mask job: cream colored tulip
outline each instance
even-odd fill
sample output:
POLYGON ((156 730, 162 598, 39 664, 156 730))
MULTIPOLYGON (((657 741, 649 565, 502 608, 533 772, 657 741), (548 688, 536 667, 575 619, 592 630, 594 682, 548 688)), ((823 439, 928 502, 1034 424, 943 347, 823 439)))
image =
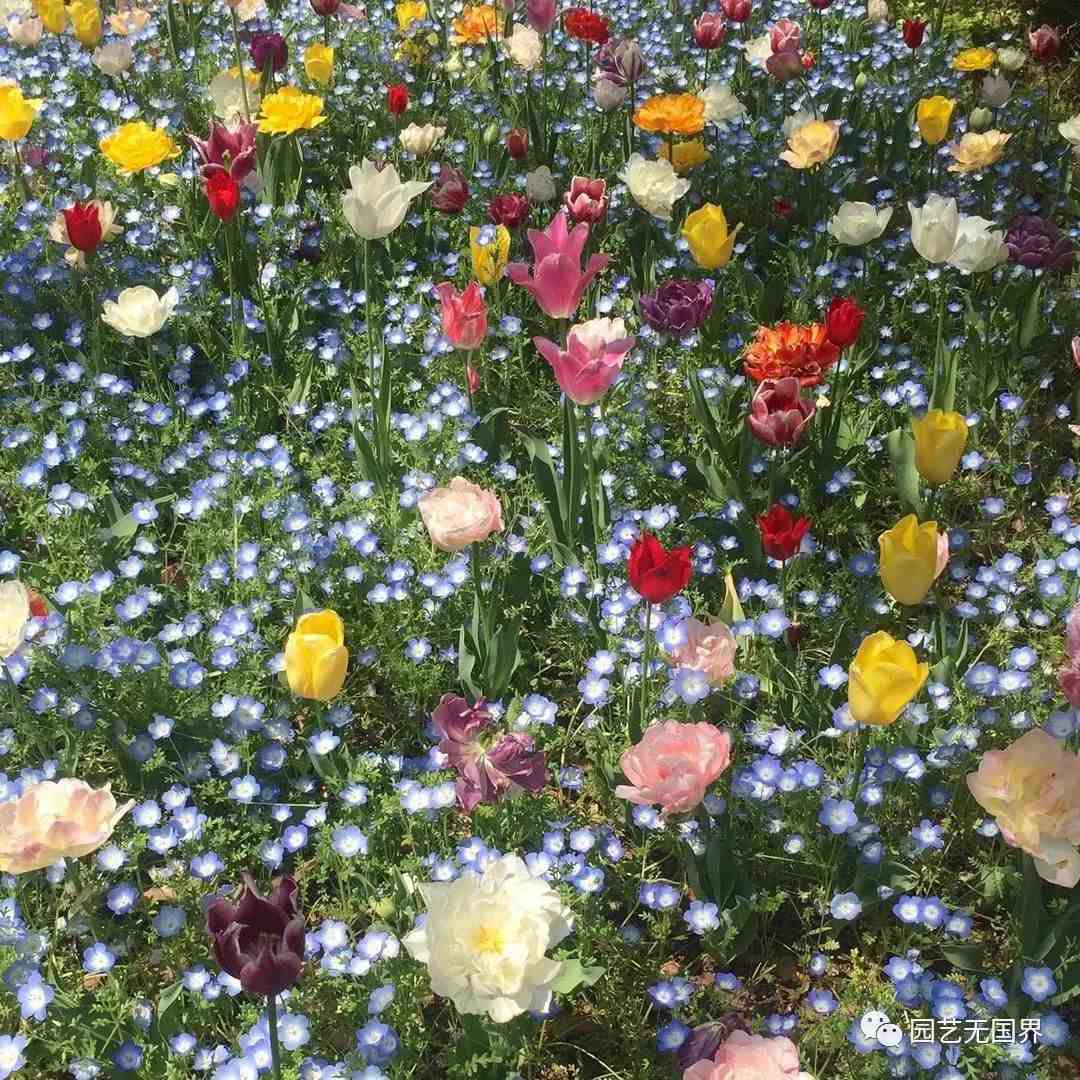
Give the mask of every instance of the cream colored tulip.
POLYGON ((147 338, 158 332, 170 318, 179 300, 178 290, 173 286, 160 297, 154 290, 143 285, 123 290, 115 301, 104 301, 102 320, 125 337, 147 338))
POLYGON ((360 166, 354 165, 349 170, 350 189, 342 195, 343 213, 351 229, 360 237, 367 240, 382 239, 396 230, 404 220, 412 201, 431 187, 433 182, 401 181, 394 165, 387 165, 381 170, 365 157, 360 166))

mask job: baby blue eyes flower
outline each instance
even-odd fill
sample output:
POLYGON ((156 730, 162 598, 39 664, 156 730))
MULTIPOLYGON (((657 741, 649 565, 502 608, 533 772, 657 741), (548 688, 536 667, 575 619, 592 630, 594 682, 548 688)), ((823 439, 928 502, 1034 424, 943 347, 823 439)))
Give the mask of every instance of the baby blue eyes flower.
POLYGON ((332 845, 335 851, 340 855, 347 858, 351 858, 359 854, 366 855, 368 851, 368 839, 358 827, 350 825, 336 828, 332 835, 332 845))
POLYGON ((1054 995, 1057 990, 1057 984, 1053 977, 1053 972, 1051 968, 1029 966, 1024 968, 1020 989, 1034 1001, 1039 1003, 1054 995))
POLYGON ((176 936, 184 927, 187 917, 186 911, 182 908, 170 905, 163 905, 159 910, 153 921, 154 928, 160 937, 165 938, 176 936))
POLYGON ((857 825, 858 821, 852 801, 827 798, 822 801, 821 808, 818 819, 819 823, 827 827, 833 835, 841 835, 857 825))
POLYGON ((862 911, 862 904, 856 893, 849 892, 839 894, 833 898, 830 904, 830 912, 834 918, 846 921, 850 921, 856 919, 862 911))
POLYGON ((42 1022, 46 1017, 48 1008, 55 996, 54 988, 42 980, 40 973, 36 972, 19 987, 16 995, 20 1006, 22 1020, 32 1019, 42 1022))
POLYGON ((683 916, 684 921, 695 934, 702 936, 710 931, 718 929, 720 925, 718 914, 718 908, 717 904, 698 901, 693 901, 683 916))
POLYGON ((107 972, 114 966, 116 959, 115 955, 102 942, 97 942, 86 949, 83 954, 83 970, 88 973, 95 974, 107 972))

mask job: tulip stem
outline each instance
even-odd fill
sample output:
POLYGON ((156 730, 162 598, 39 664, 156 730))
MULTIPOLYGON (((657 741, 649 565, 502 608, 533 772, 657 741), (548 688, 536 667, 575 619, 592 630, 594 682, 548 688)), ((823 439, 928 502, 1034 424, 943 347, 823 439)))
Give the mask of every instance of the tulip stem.
POLYGON ((649 680, 655 652, 655 637, 652 631, 652 620, 653 604, 647 601, 645 611, 645 635, 642 664, 640 676, 639 705, 636 716, 632 715, 631 720, 630 742, 635 743, 639 742, 647 725, 646 716, 649 704, 648 698, 649 680))
POLYGON ((240 43, 239 25, 235 7, 229 7, 232 26, 234 47, 239 75, 246 122, 251 123, 251 115, 245 74, 240 43))
POLYGON ((273 1067, 275 1080, 281 1080, 282 1076, 281 1069, 281 1053, 278 1030, 278 1022, 276 994, 268 995, 266 1012, 273 1067))

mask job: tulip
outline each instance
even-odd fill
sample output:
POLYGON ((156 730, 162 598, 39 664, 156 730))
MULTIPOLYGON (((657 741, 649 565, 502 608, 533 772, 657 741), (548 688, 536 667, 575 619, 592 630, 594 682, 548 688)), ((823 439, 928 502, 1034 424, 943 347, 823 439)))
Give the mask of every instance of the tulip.
POLYGON ((923 258, 932 263, 943 263, 949 258, 955 246, 960 217, 955 199, 948 199, 936 194, 929 194, 922 208, 908 204, 912 220, 911 235, 912 244, 923 258))
POLYGON ((591 405, 604 396, 620 372, 623 360, 635 343, 635 337, 626 334, 624 322, 620 319, 598 318, 573 326, 567 334, 566 349, 561 349, 554 343, 544 337, 534 337, 533 342, 537 349, 548 362, 563 393, 576 404, 584 406, 591 405))
POLYGON ((512 128, 507 136, 506 143, 507 151, 510 157, 515 160, 520 160, 527 156, 529 147, 528 134, 526 130, 519 128, 512 128))
POLYGON ((798 554, 803 540, 811 525, 810 519, 804 518, 796 518, 781 503, 775 503, 765 515, 759 515, 757 521, 763 550, 768 557, 784 562, 798 554))
POLYGON ((1072 338, 1071 346, 1072 356, 1074 363, 1078 370, 1080 370, 1080 336, 1072 338))
POLYGON ((778 447, 791 447, 799 442, 809 421, 816 411, 816 403, 811 399, 802 397, 800 380, 794 376, 776 380, 766 379, 760 383, 752 401, 746 421, 752 434, 760 441, 768 445, 778 447))
POLYGON ((770 43, 773 54, 788 52, 798 53, 801 48, 801 27, 791 19, 783 18, 771 27, 769 31, 770 43))
POLYGON ((443 334, 457 350, 473 351, 483 345, 487 332, 487 321, 486 308, 479 283, 473 281, 463 293, 459 293, 452 283, 444 282, 436 287, 441 304, 441 317, 443 334))
POLYGON ((751 0, 721 0, 721 9, 726 17, 735 23, 739 24, 744 23, 749 20, 751 13, 751 0))
POLYGON ((1002 76, 988 75, 983 78, 980 89, 981 98, 992 108, 1002 108, 1008 101, 1011 95, 1012 84, 1002 76))
POLYGON ((721 14, 707 11, 697 18, 694 24, 693 32, 695 41, 699 47, 708 50, 716 49, 723 44, 726 34, 726 20, 721 14))
POLYGON ((850 246, 860 246, 880 237, 891 219, 893 210, 890 206, 879 211, 871 204, 860 202, 844 202, 836 213, 828 222, 828 231, 839 243, 850 246))
POLYGON ((382 239, 396 230, 404 220, 412 200, 432 187, 432 182, 410 181, 402 183, 394 166, 388 165, 380 170, 365 157, 360 166, 353 165, 349 170, 350 189, 342 196, 343 213, 348 224, 357 235, 366 240, 382 239))
POLYGON ((1028 37, 1029 47, 1032 54, 1039 61, 1045 62, 1055 59, 1061 51, 1062 39, 1062 32, 1060 28, 1051 27, 1046 23, 1037 29, 1029 32, 1028 37))
POLYGON ((890 21, 890 13, 887 0, 868 0, 867 7, 867 20, 872 23, 885 24, 890 21))
POLYGON ((845 298, 835 297, 831 302, 825 319, 826 333, 829 340, 842 349, 853 345, 858 339, 866 313, 853 298, 845 298))
POLYGON ((666 550, 655 536, 644 532, 635 542, 631 550, 628 563, 628 576, 631 587, 651 604, 662 604, 672 599, 686 588, 692 576, 691 549, 687 546, 666 550))
POLYGON ((706 203, 686 217, 681 235, 687 240, 693 260, 703 269, 714 269, 726 266, 731 258, 735 241, 742 226, 738 223, 734 230, 729 230, 723 208, 711 203, 706 203))
POLYGON ((501 532, 504 528, 500 501, 494 493, 457 476, 452 479, 449 487, 436 487, 426 492, 417 502, 418 511, 433 544, 441 551, 458 554, 471 544, 485 541, 495 532, 501 532))
POLYGON ((235 179, 226 171, 218 169, 211 172, 203 180, 204 191, 211 211, 219 220, 228 221, 235 215, 239 207, 240 199, 240 189, 235 179))
POLYGON ((766 61, 765 67, 769 74, 783 84, 802 76, 804 69, 802 54, 792 50, 785 50, 772 54, 766 61))
POLYGON ((329 701, 338 695, 346 677, 349 653, 344 644, 344 625, 337 613, 330 608, 301 615, 287 639, 285 647, 285 674, 290 690, 297 696, 308 700, 329 701))
POLYGON ((311 7, 316 14, 324 18, 328 18, 336 14, 341 5, 341 0, 310 0, 311 7))
POLYGON ((28 99, 23 96, 19 87, 11 83, 0 84, 0 140, 9 141, 18 141, 26 136, 43 104, 42 99, 28 99))
POLYGON ((557 12, 555 0, 526 0, 526 18, 534 30, 541 34, 545 34, 554 26, 557 19, 557 12))
POLYGON ((879 570, 883 586, 898 604, 917 605, 924 600, 938 574, 939 550, 942 537, 933 521, 920 524, 914 514, 909 514, 900 520, 893 528, 882 533, 878 539, 880 553, 879 570))
POLYGON ((534 255, 532 273, 526 263, 514 263, 507 266, 506 273, 510 280, 526 289, 546 314, 553 318, 569 318, 574 314, 589 284, 609 263, 609 255, 596 253, 588 258, 584 271, 579 267, 589 228, 587 224, 581 222, 568 231, 566 211, 559 211, 544 231, 532 229, 528 231, 528 239, 534 255))
POLYGON ((531 203, 547 203, 553 201, 557 194, 553 175, 549 167, 544 164, 526 174, 526 193, 531 203))
POLYGON ((32 47, 38 45, 41 39, 44 27, 42 19, 36 16, 32 17, 21 17, 13 15, 8 18, 6 25, 9 35, 15 43, 27 47, 32 47))
POLYGON ((229 127, 219 123, 212 123, 209 136, 205 141, 189 135, 190 141, 200 157, 204 174, 219 169, 227 171, 238 184, 243 183, 257 166, 256 149, 256 125, 238 120, 229 127))
POLYGON ((984 273, 1007 261, 1010 254, 1002 230, 992 230, 993 221, 973 215, 962 217, 958 228, 956 245, 947 262, 965 273, 984 273))
POLYGON ((418 158, 427 155, 439 141, 445 133, 446 129, 432 124, 418 125, 411 122, 399 135, 399 141, 405 150, 418 158))
POLYGON ((606 192, 606 182, 601 178, 593 179, 577 176, 573 176, 570 187, 564 195, 564 203, 572 220, 576 222, 597 223, 605 218, 608 204, 606 192))
POLYGON ((158 332, 170 318, 179 300, 179 295, 176 287, 170 287, 160 298, 152 288, 138 286, 121 291, 116 301, 104 301, 102 320, 125 337, 147 338, 158 332))
POLYGON ((133 59, 131 47, 126 41, 117 41, 98 47, 92 55, 92 61, 99 71, 109 77, 117 77, 125 73, 130 67, 133 59))
POLYGON ((934 486, 943 485, 950 480, 963 454, 969 432, 964 418, 960 413, 931 409, 921 418, 912 420, 911 424, 915 442, 915 461, 917 470, 925 481, 934 486))
POLYGON ((849 668, 848 700, 851 716, 858 723, 876 726, 886 726, 893 723, 926 682, 929 672, 928 664, 918 662, 914 651, 906 641, 897 641, 883 630, 867 636, 862 642, 849 668))
POLYGON ((399 83, 388 86, 387 97, 387 104, 389 112, 395 116, 400 115, 406 111, 409 105, 409 95, 407 87, 403 84, 399 83))
POLYGON ((902 32, 903 39, 908 48, 914 51, 921 47, 924 40, 927 23, 918 19, 905 19, 903 23, 902 32))
POLYGON ((429 193, 429 201, 440 212, 448 214, 456 214, 461 212, 469 198, 469 188, 464 175, 447 163, 442 163, 437 177, 429 193))
POLYGON ((285 66, 287 62, 288 52, 286 41, 281 34, 269 32, 257 32, 252 34, 250 45, 250 53, 253 64, 260 71, 271 70, 279 73, 285 66))
POLYGON ((504 226, 509 229, 514 229, 523 223, 528 217, 530 206, 527 196, 514 193, 505 193, 495 197, 489 205, 489 217, 494 224, 504 226))
POLYGON ((921 99, 917 105, 916 114, 917 126, 921 137, 928 146, 935 146, 941 143, 947 135, 952 115, 956 104, 954 100, 939 95, 921 99))
POLYGON ((510 232, 504 225, 482 227, 472 226, 470 230, 470 251, 474 276, 483 285, 490 286, 502 278, 507 266, 510 243, 510 232))
POLYGON ((44 29, 50 33, 59 34, 63 32, 67 23, 67 12, 62 0, 33 0, 33 13, 41 19, 44 29))
POLYGON ((610 80, 601 73, 596 73, 594 77, 593 96, 595 104, 604 112, 612 112, 620 107, 625 101, 627 94, 627 87, 610 80))
POLYGON ((334 49, 328 45, 317 43, 311 43, 305 50, 303 56, 304 70, 310 80, 323 86, 329 83, 333 74, 334 54, 334 49))
POLYGON ((30 591, 18 580, 9 580, 0 583, 0 659, 6 659, 14 654, 22 645, 25 639, 31 615, 30 591))
POLYGON ((651 293, 640 295, 639 301, 643 318, 652 328, 677 336, 684 336, 699 328, 709 317, 712 310, 714 291, 712 283, 706 280, 669 279, 651 293))
POLYGON ((85 254, 92 254, 103 240, 103 230, 99 207, 95 202, 83 203, 76 202, 73 206, 63 211, 64 221, 68 243, 79 251, 85 254))
POLYGON ((244 992, 272 998, 296 983, 302 970, 305 947, 305 922, 297 907, 297 884, 291 876, 276 880, 268 898, 260 894, 251 875, 243 874, 244 888, 237 904, 222 898, 214 900, 207 908, 207 924, 215 957, 224 971, 239 981, 244 992))

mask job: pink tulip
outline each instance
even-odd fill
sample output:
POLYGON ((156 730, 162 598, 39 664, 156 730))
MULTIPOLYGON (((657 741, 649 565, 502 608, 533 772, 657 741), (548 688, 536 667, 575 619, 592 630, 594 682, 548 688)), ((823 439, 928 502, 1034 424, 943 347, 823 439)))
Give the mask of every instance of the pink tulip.
POLYGON ((792 52, 799 53, 801 46, 801 27, 791 19, 783 18, 771 27, 769 32, 771 45, 773 53, 792 52))
POLYGON ((553 27, 557 18, 557 13, 555 0, 527 0, 526 7, 526 16, 531 27, 539 34, 545 34, 553 27))
POLYGON ((1076 367, 1080 370, 1080 335, 1072 339, 1071 347, 1073 360, 1076 367))
POLYGON ((647 728, 641 741, 621 754, 620 765, 630 784, 616 786, 614 795, 639 805, 659 804, 666 814, 690 812, 701 803, 709 786, 727 768, 731 758, 731 738, 729 733, 709 723, 686 724, 675 721, 666 721, 647 728))
POLYGON ((731 19, 734 23, 744 23, 750 18, 751 10, 751 4, 750 0, 721 0, 721 8, 727 18, 731 19))
POLYGON ((678 667, 687 668, 703 673, 711 685, 721 685, 735 675, 734 661, 737 650, 737 643, 729 627, 719 619, 704 623, 695 618, 689 618, 682 624, 687 638, 670 652, 671 662, 678 667))
POLYGON ((580 267, 583 250, 588 236, 589 226, 583 222, 568 231, 566 211, 560 211, 544 231, 529 229, 527 236, 534 255, 532 275, 527 264, 514 262, 506 267, 506 277, 529 291, 543 311, 552 318, 562 319, 572 317, 590 283, 609 263, 609 255, 597 254, 590 256, 583 272, 580 267))
POLYGON ((190 140, 202 161, 204 174, 217 170, 226 170, 235 182, 240 184, 250 175, 257 165, 255 136, 257 127, 252 123, 240 122, 231 128, 213 121, 208 139, 203 140, 191 135, 190 140))
POLYGON ((1066 650, 1070 659, 1080 661, 1080 602, 1072 608, 1067 622, 1066 637, 1066 650))
POLYGON ((578 176, 574 176, 571 181, 570 188, 564 195, 564 203, 571 218, 576 222, 599 223, 606 215, 608 204, 606 193, 606 182, 603 178, 592 179, 578 176))
POLYGON ((798 378, 790 377, 777 380, 762 380, 752 400, 747 423, 753 435, 762 442, 775 447, 790 447, 799 442, 808 423, 815 413, 817 407, 813 401, 800 395, 800 382, 798 378))
POLYGON ((736 1030, 720 1045, 713 1058, 697 1062, 683 1073, 683 1080, 779 1080, 798 1080, 809 1075, 800 1071, 799 1054, 795 1044, 785 1037, 765 1037, 736 1030))
POLYGON ((463 293, 459 293, 452 283, 444 282, 436 287, 442 306, 441 316, 443 333, 455 348, 465 351, 475 350, 483 344, 487 333, 486 308, 479 284, 473 280, 463 293))
POLYGON ((575 325, 569 330, 565 351, 544 337, 535 337, 533 341, 537 349, 551 366, 561 391, 577 405, 590 405, 604 396, 620 372, 624 358, 635 343, 635 337, 626 335, 622 319, 599 318, 575 325))

